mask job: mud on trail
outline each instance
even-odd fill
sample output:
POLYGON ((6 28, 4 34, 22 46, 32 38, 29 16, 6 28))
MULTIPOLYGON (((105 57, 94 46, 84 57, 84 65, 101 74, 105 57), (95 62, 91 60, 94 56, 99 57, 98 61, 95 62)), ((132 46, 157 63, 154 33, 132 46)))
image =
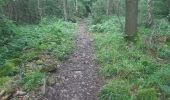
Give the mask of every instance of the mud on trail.
POLYGON ((51 100, 97 100, 97 94, 99 90, 100 80, 97 76, 96 68, 94 60, 94 52, 92 47, 91 40, 90 36, 86 30, 86 24, 84 21, 80 21, 82 22, 79 22, 78 28, 76 32, 75 39, 75 48, 73 54, 71 54, 67 60, 62 63, 58 70, 54 77, 58 78, 57 79, 56 83, 52 86, 51 87, 49 86, 47 87, 47 91, 44 98, 42 99, 51 100))

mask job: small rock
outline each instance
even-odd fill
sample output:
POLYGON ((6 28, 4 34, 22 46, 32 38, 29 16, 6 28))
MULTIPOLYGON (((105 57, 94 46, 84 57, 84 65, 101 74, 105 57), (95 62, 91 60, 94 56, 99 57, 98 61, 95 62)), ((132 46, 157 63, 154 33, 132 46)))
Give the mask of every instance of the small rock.
POLYGON ((26 92, 21 91, 17 91, 15 95, 16 96, 23 96, 27 94, 26 92))
POLYGON ((57 68, 55 64, 50 64, 45 66, 40 70, 43 72, 52 72, 56 71, 57 68))
POLYGON ((56 83, 56 79, 53 77, 48 77, 47 81, 47 85, 50 86, 54 85, 56 83))
POLYGON ((43 80, 43 85, 41 89, 43 95, 47 94, 46 93, 46 89, 47 87, 46 84, 47 86, 47 81, 45 77, 43 80))
POLYGON ((95 39, 90 39, 90 42, 93 42, 94 40, 95 39))
POLYGON ((1 98, 0 99, 1 100, 9 100, 10 96, 11 95, 7 95, 1 98))
POLYGON ((82 82, 82 85, 85 85, 85 82, 82 82))
POLYGON ((42 65, 43 63, 43 61, 41 60, 37 60, 36 63, 38 65, 42 65))
POLYGON ((30 98, 27 94, 26 96, 24 96, 23 100, 30 100, 30 98))
POLYGON ((0 92, 0 97, 1 97, 5 94, 5 90, 4 90, 0 92))

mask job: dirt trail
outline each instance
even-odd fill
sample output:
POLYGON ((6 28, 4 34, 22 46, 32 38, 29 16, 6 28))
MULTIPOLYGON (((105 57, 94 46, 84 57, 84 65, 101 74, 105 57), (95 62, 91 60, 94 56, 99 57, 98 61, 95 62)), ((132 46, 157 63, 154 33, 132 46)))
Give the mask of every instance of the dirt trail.
POLYGON ((65 61, 63 63, 58 70, 58 74, 56 76, 58 77, 58 81, 57 82, 54 86, 50 87, 48 87, 48 92, 47 90, 46 98, 49 100, 97 100, 97 93, 99 89, 99 80, 96 73, 96 67, 94 61, 94 54, 93 50, 91 46, 91 39, 87 31, 86 30, 86 23, 82 21, 79 24, 75 37, 75 46, 76 46, 73 54, 65 61))

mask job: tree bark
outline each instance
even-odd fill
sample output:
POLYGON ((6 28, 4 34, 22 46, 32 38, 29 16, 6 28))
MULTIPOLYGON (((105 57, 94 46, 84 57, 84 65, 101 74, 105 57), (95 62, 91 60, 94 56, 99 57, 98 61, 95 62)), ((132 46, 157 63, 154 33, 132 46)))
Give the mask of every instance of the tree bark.
POLYGON ((76 0, 74 0, 74 14, 76 15, 78 11, 78 1, 76 0))
POLYGON ((168 20, 170 23, 170 0, 168 2, 169 13, 168 16, 168 20))
POLYGON ((153 4, 152 0, 147 0, 147 15, 145 21, 145 26, 148 28, 152 27, 153 23, 153 4))
POLYGON ((68 18, 67 15, 67 0, 63 0, 63 4, 64 16, 64 17, 65 22, 68 18))
POLYGON ((120 24, 120 27, 123 32, 124 30, 124 26, 121 20, 120 15, 120 6, 119 1, 115 0, 113 2, 114 11, 117 17, 120 24))
POLYGON ((106 15, 109 16, 110 12, 110 0, 107 0, 106 3, 107 3, 106 6, 107 6, 106 9, 106 15))
POLYGON ((40 6, 40 0, 37 1, 38 6, 37 4, 38 8, 38 13, 37 16, 38 14, 38 18, 39 16, 41 21, 42 19, 42 8, 40 6))
POLYGON ((137 30, 137 26, 138 18, 137 19, 138 15, 138 0, 126 0, 126 17, 125 21, 126 19, 125 28, 125 35, 126 39, 130 40, 134 40, 133 39, 136 34, 137 30))

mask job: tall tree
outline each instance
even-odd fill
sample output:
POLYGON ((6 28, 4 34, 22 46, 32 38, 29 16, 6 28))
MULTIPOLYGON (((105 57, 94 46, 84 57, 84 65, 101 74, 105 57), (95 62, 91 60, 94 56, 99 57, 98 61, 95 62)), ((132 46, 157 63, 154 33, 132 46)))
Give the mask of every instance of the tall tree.
POLYGON ((168 21, 170 22, 170 0, 168 0, 167 6, 168 5, 167 7, 169 8, 169 13, 167 17, 168 17, 168 21))
POLYGON ((107 3, 106 6, 106 15, 109 16, 110 10, 110 0, 107 0, 106 3, 107 3))
POLYGON ((137 21, 138 13, 138 0, 126 0, 126 17, 125 21, 126 19, 125 28, 126 39, 131 40, 133 39, 136 34, 137 30, 137 25, 138 19, 137 21))
POLYGON ((37 5, 39 14, 38 17, 40 16, 41 21, 42 19, 42 8, 40 6, 40 0, 37 0, 37 5))
POLYGON ((147 13, 145 21, 145 26, 149 28, 153 25, 153 4, 152 0, 148 0, 146 1, 147 3, 147 13))
POLYGON ((123 30, 124 30, 124 26, 121 20, 120 15, 120 4, 118 0, 114 0, 113 3, 114 7, 114 11, 116 15, 118 18, 119 22, 121 26, 120 28, 123 30))
POLYGON ((64 19, 67 20, 68 19, 67 12, 67 0, 63 0, 63 5, 64 15, 64 19))
POLYGON ((74 0, 74 14, 76 15, 78 11, 78 0, 74 0))

